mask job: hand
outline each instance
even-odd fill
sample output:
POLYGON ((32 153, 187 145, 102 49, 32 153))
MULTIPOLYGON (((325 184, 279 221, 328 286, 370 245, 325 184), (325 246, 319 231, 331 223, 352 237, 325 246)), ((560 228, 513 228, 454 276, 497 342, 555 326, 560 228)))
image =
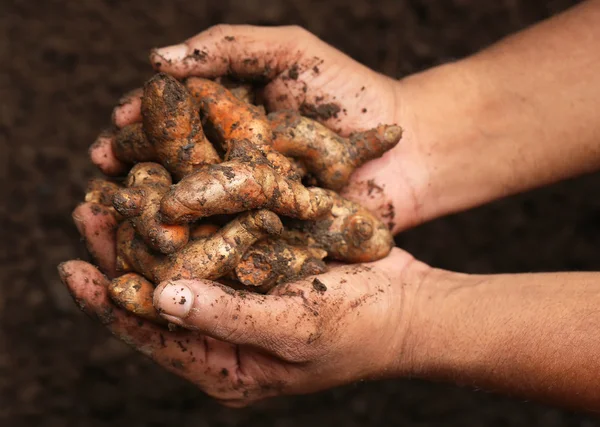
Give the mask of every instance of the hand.
MULTIPOLYGON (((395 248, 387 258, 371 264, 334 267, 326 274, 277 287, 267 296, 233 291, 213 282, 183 280, 164 283, 155 290, 155 305, 166 319, 189 330, 172 332, 144 321, 114 306, 107 294, 108 278, 93 266, 82 261, 70 261, 59 266, 60 275, 82 310, 101 321, 116 336, 151 358, 166 369, 196 384, 209 395, 230 406, 242 406, 267 397, 283 394, 300 394, 312 392, 362 379, 371 379, 399 375, 409 370, 411 345, 408 341, 412 299, 419 278, 429 269, 401 250, 395 248)), ((114 219, 89 202, 77 208, 73 217, 101 268, 110 275, 114 273, 114 219)))
MULTIPOLYGON (((594 272, 499 275, 466 275, 430 268, 395 248, 387 258, 372 264, 336 267, 326 274, 279 287, 267 296, 237 292, 208 281, 178 281, 163 283, 156 290, 155 305, 167 319, 188 330, 172 332, 144 321, 115 307, 107 296, 108 279, 93 266, 81 261, 70 261, 59 267, 61 277, 82 309, 105 324, 116 336, 153 359, 165 368, 193 382, 210 395, 230 406, 241 406, 275 395, 308 393, 358 380, 405 376, 454 382, 588 410, 600 409, 598 317, 599 274, 594 272)), ((107 272, 114 270, 114 219, 97 205, 83 204, 75 210, 74 217, 100 267, 107 272)))
MULTIPOLYGON (((263 94, 268 111, 294 108, 343 134, 374 127, 380 124, 400 124, 405 130, 403 138, 397 147, 380 158, 367 163, 353 174, 350 185, 342 192, 346 197, 362 204, 377 214, 395 232, 421 222, 420 208, 423 204, 421 188, 425 188, 427 170, 422 164, 420 150, 402 102, 397 81, 373 71, 358 63, 301 28, 293 27, 261 28, 260 27, 219 25, 199 34, 181 44, 154 50, 149 57, 155 69, 178 77, 197 76, 212 78, 229 74, 242 78, 267 81, 263 94)), ((101 170, 109 175, 122 173, 126 169, 115 158, 110 149, 111 134, 102 134, 91 149, 92 160, 101 170)), ((137 89, 125 96, 113 112, 113 121, 117 128, 140 121, 141 89, 137 89)))

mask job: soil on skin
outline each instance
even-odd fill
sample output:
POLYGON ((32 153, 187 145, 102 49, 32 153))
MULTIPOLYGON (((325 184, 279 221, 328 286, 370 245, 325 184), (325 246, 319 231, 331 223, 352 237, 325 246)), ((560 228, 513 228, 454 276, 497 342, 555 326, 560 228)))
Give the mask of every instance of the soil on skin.
MULTIPOLYGON (((88 256, 69 215, 83 196, 87 179, 97 175, 87 158, 87 148, 108 124, 112 108, 124 94, 153 75, 146 58, 150 48, 178 42, 215 23, 300 24, 370 67, 396 77, 467 55, 514 31, 574 4, 574 0, 485 2, 470 0, 431 2, 420 0, 347 1, 265 0, 232 1, 138 0, 38 1, 3 0, 0 7, 0 90, 2 102, 0 117, 0 228, 2 232, 0 261, 0 426, 288 426, 443 426, 594 426, 595 419, 557 409, 458 387, 407 380, 357 384, 309 396, 282 398, 239 411, 220 407, 194 387, 168 373, 114 339, 101 326, 81 313, 60 282, 56 267, 61 261, 88 256)), ((436 266, 467 272, 509 272, 555 270, 597 270, 600 266, 600 201, 595 197, 600 179, 595 175, 560 184, 428 224, 399 236, 398 243, 419 258, 436 266)))

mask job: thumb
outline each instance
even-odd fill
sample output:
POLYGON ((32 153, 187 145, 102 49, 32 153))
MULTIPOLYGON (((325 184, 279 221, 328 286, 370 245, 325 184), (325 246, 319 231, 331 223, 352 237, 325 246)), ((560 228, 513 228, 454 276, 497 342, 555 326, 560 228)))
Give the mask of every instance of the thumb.
POLYGON ((294 296, 261 295, 243 291, 235 291, 223 285, 214 282, 201 280, 177 280, 164 282, 156 288, 154 295, 154 304, 159 313, 167 320, 186 328, 197 330, 216 339, 234 344, 254 346, 288 360, 287 348, 294 348, 305 343, 315 329, 312 313, 303 305, 302 300, 294 296))
POLYGON ((231 73, 242 78, 256 78, 261 77, 270 80, 288 68, 297 60, 299 41, 309 33, 296 27, 260 27, 245 25, 234 26, 226 25, 216 25, 180 44, 155 49, 151 52, 150 60, 155 69, 168 73, 178 78, 193 76, 199 76, 210 78, 226 75, 231 73))

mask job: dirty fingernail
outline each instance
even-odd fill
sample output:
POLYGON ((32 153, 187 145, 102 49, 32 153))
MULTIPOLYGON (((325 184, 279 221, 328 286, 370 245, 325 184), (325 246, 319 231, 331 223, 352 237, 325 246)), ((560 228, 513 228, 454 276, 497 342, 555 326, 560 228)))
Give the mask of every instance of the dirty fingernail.
POLYGON ((66 270, 66 262, 62 262, 57 266, 58 273, 63 284, 66 284, 66 280, 69 276, 69 274, 66 270))
POLYGON ((159 293, 155 295, 155 299, 154 303, 159 312, 159 313, 181 318, 185 318, 188 314, 193 304, 193 294, 187 286, 175 283, 168 283, 159 293))
POLYGON ((73 221, 80 235, 83 237, 85 236, 85 227, 83 221, 83 217, 82 217, 79 212, 79 208, 83 205, 81 203, 80 206, 73 211, 72 216, 73 221))
POLYGON ((173 45, 161 48, 154 49, 152 52, 152 57, 153 55, 155 61, 162 62, 172 63, 173 61, 177 62, 183 60, 188 54, 188 46, 184 44, 180 44, 176 45, 173 45), (155 57, 158 56, 158 58, 155 57))

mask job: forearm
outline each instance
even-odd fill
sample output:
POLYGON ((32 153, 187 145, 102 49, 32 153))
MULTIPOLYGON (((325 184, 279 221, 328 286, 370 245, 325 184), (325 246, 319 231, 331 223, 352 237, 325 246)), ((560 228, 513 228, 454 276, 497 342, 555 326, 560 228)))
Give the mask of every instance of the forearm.
POLYGON ((479 205, 498 198, 599 169, 600 165, 600 48, 600 1, 588 1, 565 13, 509 38, 472 57, 406 78, 399 84, 400 122, 406 125, 406 147, 398 146, 397 153, 400 159, 406 152, 413 156, 418 152, 418 159, 403 158, 398 163, 413 176, 412 184, 420 198, 418 215, 422 221, 479 205))
POLYGON ((412 326, 407 342, 411 343, 408 354, 411 361, 411 374, 425 378, 445 380, 485 389, 588 410, 600 410, 600 286, 600 273, 563 273, 469 276, 435 270, 425 277, 415 301, 412 326))

